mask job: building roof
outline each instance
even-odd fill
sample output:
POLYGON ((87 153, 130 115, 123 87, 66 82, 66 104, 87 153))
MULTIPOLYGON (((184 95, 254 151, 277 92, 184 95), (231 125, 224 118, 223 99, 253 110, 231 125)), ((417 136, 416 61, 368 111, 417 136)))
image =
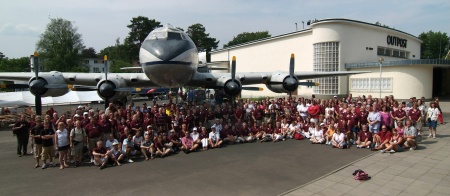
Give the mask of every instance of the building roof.
POLYGON ((277 39, 308 32, 312 31, 313 27, 316 25, 327 23, 338 23, 340 22, 357 24, 360 25, 374 28, 378 28, 386 30, 389 30, 404 34, 414 39, 416 39, 416 41, 422 42, 420 39, 413 35, 399 30, 378 25, 370 23, 355 20, 340 18, 332 18, 330 19, 315 20, 311 21, 311 23, 310 28, 298 31, 288 33, 270 37, 256 40, 228 47, 211 51, 211 53, 214 53, 232 49, 239 48, 245 46, 264 42, 277 39))

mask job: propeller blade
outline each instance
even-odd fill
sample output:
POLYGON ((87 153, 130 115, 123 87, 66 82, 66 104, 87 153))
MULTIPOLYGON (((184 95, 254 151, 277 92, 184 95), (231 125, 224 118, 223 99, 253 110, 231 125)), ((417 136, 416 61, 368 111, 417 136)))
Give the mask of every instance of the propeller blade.
POLYGON ((11 88, 29 88, 29 85, 27 84, 0 84, 0 88, 2 89, 11 88))
POLYGON ((139 92, 143 89, 139 88, 126 87, 124 88, 118 88, 114 89, 114 91, 119 92, 129 92, 134 91, 139 92))
POLYGON ((107 75, 108 77, 108 71, 109 73, 107 62, 108 60, 107 55, 104 55, 104 59, 105 73, 105 80, 108 80, 107 75))
POLYGON ((233 81, 235 79, 236 67, 236 58, 234 55, 232 58, 231 77, 233 81))
POLYGON ((289 73, 289 74, 292 79, 294 75, 295 61, 295 57, 293 53, 292 52, 290 60, 289 73))
POLYGON ((34 52, 33 62, 34 68, 35 77, 37 80, 38 76, 39 66, 38 57, 38 53, 36 52, 34 52))
POLYGON ((317 82, 299 82, 298 85, 305 86, 309 86, 307 87, 314 86, 319 86, 319 83, 317 82))
POLYGON ((243 87, 240 89, 244 90, 253 91, 261 91, 265 89, 258 87, 243 87))

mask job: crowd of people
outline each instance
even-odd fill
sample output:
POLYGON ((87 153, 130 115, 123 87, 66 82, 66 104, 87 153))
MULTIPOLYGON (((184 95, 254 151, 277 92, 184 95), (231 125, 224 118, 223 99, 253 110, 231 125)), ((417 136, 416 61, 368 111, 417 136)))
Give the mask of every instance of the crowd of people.
POLYGON ((237 143, 266 142, 280 142, 289 139, 309 139, 312 144, 323 144, 342 149, 348 148, 353 145, 357 147, 394 153, 405 149, 414 150, 419 143, 415 140, 428 129, 428 137, 436 139, 436 128, 438 120, 443 123, 442 114, 437 97, 426 106, 424 98, 418 99, 413 97, 407 102, 399 102, 392 96, 387 96, 382 99, 374 98, 370 96, 355 97, 350 96, 339 99, 336 95, 330 99, 321 99, 298 97, 269 98, 258 100, 241 99, 233 103, 223 103, 209 101, 198 104, 187 103, 175 104, 171 102, 159 105, 154 101, 151 107, 145 101, 141 107, 132 103, 124 107, 112 104, 104 110, 95 110, 91 108, 80 106, 68 118, 65 113, 60 115, 52 108, 42 116, 32 115, 28 121, 23 114, 12 129, 18 140, 17 152, 19 156, 27 155, 28 142, 31 138, 32 153, 36 161, 35 168, 54 166, 54 157, 58 154, 60 170, 70 166, 81 167, 83 158, 90 157, 92 163, 103 169, 109 165, 120 165, 125 162, 134 162, 133 159, 140 158, 149 160, 183 152, 187 154, 237 143))

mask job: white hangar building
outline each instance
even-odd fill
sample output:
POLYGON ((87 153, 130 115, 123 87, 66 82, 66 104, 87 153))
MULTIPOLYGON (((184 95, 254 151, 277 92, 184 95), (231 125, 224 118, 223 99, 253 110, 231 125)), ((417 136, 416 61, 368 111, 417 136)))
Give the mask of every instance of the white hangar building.
MULTIPOLYGON (((420 50, 422 41, 413 35, 400 31, 364 22, 346 19, 326 19, 313 21, 307 29, 237 45, 217 50, 211 51, 211 61, 231 61, 233 55, 237 57, 237 72, 271 72, 279 70, 288 72, 291 52, 295 54, 295 71, 370 71, 370 73, 346 76, 323 78, 314 79, 321 85, 314 87, 300 86, 297 91, 291 94, 308 97, 313 94, 323 98, 338 95, 344 96, 350 93, 354 96, 370 94, 374 97, 379 97, 381 91, 381 96, 393 95, 397 99, 407 99, 411 97, 424 97, 428 99, 438 95, 450 94, 450 60, 420 59, 420 50), (380 58, 384 59, 381 63, 381 88, 380 87, 380 58)), ((261 84, 264 90, 259 92, 251 91, 242 91, 242 97, 280 96, 280 94, 274 93, 261 84)))

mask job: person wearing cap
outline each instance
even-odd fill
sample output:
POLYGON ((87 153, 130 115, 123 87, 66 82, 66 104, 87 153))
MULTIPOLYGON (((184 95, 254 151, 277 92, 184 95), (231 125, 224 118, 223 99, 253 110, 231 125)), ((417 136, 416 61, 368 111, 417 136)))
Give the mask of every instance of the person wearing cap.
POLYGON ((150 156, 151 159, 154 159, 154 144, 150 135, 145 135, 144 137, 144 141, 141 142, 141 146, 140 146, 142 153, 145 157, 145 160, 148 161, 150 156))
POLYGON ((83 117, 82 121, 81 119, 78 120, 81 120, 81 124, 82 122, 81 126, 84 127, 88 124, 90 123, 89 113, 87 112, 83 112, 83 117))
POLYGON ((111 159, 114 163, 114 165, 122 166, 120 162, 124 159, 124 156, 121 151, 119 147, 119 143, 118 142, 114 142, 113 144, 112 142, 112 149, 110 151, 111 155, 111 159))
POLYGON ((193 143, 196 144, 200 145, 202 144, 200 139, 200 135, 198 131, 198 129, 199 128, 195 127, 192 129, 192 133, 191 131, 190 135, 193 140, 193 143))
POLYGON ((213 125, 211 128, 211 132, 209 134, 209 144, 211 148, 222 147, 219 145, 221 145, 223 141, 220 139, 220 135, 217 131, 216 133, 216 127, 213 125))

